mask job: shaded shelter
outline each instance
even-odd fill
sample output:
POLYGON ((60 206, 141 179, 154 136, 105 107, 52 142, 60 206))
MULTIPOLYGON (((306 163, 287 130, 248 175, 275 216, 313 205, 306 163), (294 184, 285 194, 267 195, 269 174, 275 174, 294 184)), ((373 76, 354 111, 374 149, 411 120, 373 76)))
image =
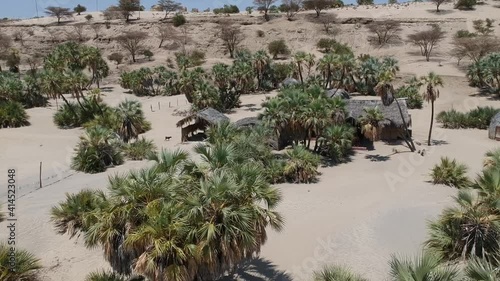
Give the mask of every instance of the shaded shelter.
POLYGON ((488 131, 488 137, 491 139, 496 140, 500 140, 500 113, 499 111, 491 120, 490 125, 488 131))
MULTIPOLYGON (((353 125, 359 128, 359 118, 364 115, 364 108, 373 108, 378 107, 384 117, 384 120, 379 121, 378 128, 379 126, 378 134, 379 134, 377 139, 389 141, 392 140, 402 139, 405 134, 405 126, 401 117, 397 104, 393 103, 388 106, 384 106, 381 100, 351 100, 353 99, 347 101, 347 110, 348 120, 350 120, 353 125)), ((406 123, 406 126, 411 127, 411 116, 408 111, 406 99, 398 99, 404 119, 406 123)))
POLYGON ((208 127, 213 126, 219 123, 224 122, 229 122, 230 120, 229 118, 220 112, 212 108, 205 108, 186 117, 177 122, 177 127, 181 127, 181 141, 183 142, 188 140, 188 136, 193 133, 199 130, 205 132, 208 127))

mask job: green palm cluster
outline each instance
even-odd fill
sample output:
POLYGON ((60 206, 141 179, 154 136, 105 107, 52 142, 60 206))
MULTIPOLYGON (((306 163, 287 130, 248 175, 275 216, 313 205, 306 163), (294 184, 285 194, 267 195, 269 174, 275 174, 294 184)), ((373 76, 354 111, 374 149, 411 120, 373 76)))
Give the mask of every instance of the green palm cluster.
POLYGON ((468 67, 467 76, 471 85, 485 89, 488 93, 499 95, 500 93, 500 73, 498 70, 500 67, 500 53, 492 53, 488 55, 483 57, 476 63, 472 64, 468 67))
POLYGON ((345 109, 346 105, 345 101, 339 98, 330 98, 326 96, 325 91, 318 86, 313 86, 305 89, 299 88, 290 88, 284 89, 275 97, 268 100, 263 104, 264 110, 261 117, 265 125, 272 129, 275 135, 294 143, 296 147, 301 141, 307 148, 311 148, 311 143, 314 138, 315 140, 313 151, 330 157, 341 162, 350 152, 354 136, 354 129, 345 124, 346 113, 345 109))
POLYGON ((444 111, 440 112, 437 116, 437 121, 441 123, 444 128, 455 129, 475 128, 478 129, 487 129, 489 126, 492 119, 500 110, 489 106, 483 107, 478 107, 469 111, 465 113, 459 112, 454 109, 448 111, 444 111))
POLYGON ((15 262, 11 262, 11 246, 1 243, 0 246, 0 280, 7 281, 30 280, 36 280, 37 270, 41 268, 40 260, 30 253, 24 250, 15 249, 14 254, 14 258, 15 262))
MULTIPOLYGON (((243 261, 257 254, 267 239, 267 227, 280 231, 283 225, 283 219, 275 210, 281 198, 279 191, 270 186, 261 163, 250 158, 242 159, 242 154, 236 148, 238 144, 219 142, 196 147, 196 158, 201 160, 196 162, 190 160, 187 153, 179 150, 171 152, 163 151, 151 158, 156 162, 153 167, 110 178, 107 192, 86 190, 74 195, 67 195, 67 199, 52 209, 52 220, 59 233, 66 233, 72 236, 83 234, 86 247, 102 247, 106 259, 117 274, 127 276, 133 274, 141 275, 150 280, 215 280, 226 272, 231 272, 243 261)), ((103 280, 95 276, 91 280, 103 280)), ((117 276, 109 280, 120 280, 117 276)))

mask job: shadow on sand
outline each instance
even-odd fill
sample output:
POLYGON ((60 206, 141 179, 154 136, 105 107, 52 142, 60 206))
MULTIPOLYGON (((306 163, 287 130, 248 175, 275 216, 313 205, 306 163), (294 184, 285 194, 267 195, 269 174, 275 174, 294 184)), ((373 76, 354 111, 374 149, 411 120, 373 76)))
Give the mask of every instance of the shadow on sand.
POLYGON ((224 281, 234 281, 238 280, 253 281, 291 281, 293 280, 291 276, 285 272, 277 269, 275 265, 269 261, 265 259, 260 258, 256 258, 248 261, 241 265, 234 275, 225 277, 219 280, 224 281))
POLYGON ((375 155, 367 155, 366 154, 365 159, 368 159, 373 162, 384 162, 390 160, 391 156, 392 155, 383 155, 377 154, 375 155))

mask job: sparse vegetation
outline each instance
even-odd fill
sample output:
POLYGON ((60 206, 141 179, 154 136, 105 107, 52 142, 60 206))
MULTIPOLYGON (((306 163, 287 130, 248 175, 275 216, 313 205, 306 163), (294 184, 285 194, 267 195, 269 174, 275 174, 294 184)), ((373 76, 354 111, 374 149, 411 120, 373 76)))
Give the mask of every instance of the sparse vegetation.
POLYGON ((111 54, 108 57, 108 58, 110 61, 114 61, 117 65, 121 64, 123 61, 124 57, 125 56, 121 53, 116 52, 111 54))
POLYGON ((243 40, 243 36, 239 27, 234 25, 229 22, 224 22, 220 24, 218 34, 219 38, 224 42, 224 45, 231 58, 234 58, 235 51, 236 51, 239 45, 243 40))
POLYGON ((258 11, 262 11, 264 13, 264 17, 268 22, 270 19, 270 18, 268 14, 272 8, 273 4, 277 2, 277 0, 254 0, 253 2, 256 7, 256 8, 258 11))
POLYGON ((4 281, 32 280, 36 280, 38 274, 37 270, 42 268, 42 266, 39 259, 29 252, 25 250, 21 250, 16 247, 15 248, 11 247, 13 246, 2 243, 0 245, 0 275, 4 281), (15 262, 10 262, 15 259, 15 262), (14 251, 10 250, 14 249, 14 251))
POLYGON ((150 62, 151 60, 154 55, 152 51, 147 49, 145 50, 143 50, 142 53, 150 62))
POLYGON ((473 10, 474 8, 477 4, 477 0, 458 0, 455 4, 455 9, 464 10, 473 10))
POLYGON ((225 6, 221 8, 217 8, 213 9, 213 13, 216 14, 236 14, 240 13, 238 6, 234 5, 223 5, 225 6))
POLYGON ((165 11, 165 17, 163 18, 167 18, 168 14, 171 13, 175 13, 180 10, 182 9, 182 4, 173 0, 159 0, 158 2, 158 6, 159 6, 161 10, 165 11))

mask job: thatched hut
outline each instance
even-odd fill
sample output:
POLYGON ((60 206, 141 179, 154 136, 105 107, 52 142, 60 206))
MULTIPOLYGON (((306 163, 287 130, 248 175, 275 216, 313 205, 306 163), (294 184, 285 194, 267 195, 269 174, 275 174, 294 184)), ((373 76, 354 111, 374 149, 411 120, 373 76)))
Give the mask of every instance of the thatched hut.
POLYGON ((500 112, 493 117, 490 123, 489 130, 488 134, 490 139, 499 140, 500 140, 500 112))
MULTIPOLYGON (((353 125, 359 125, 358 121, 364 113, 364 108, 371 108, 378 107, 385 119, 381 121, 379 123, 378 137, 376 139, 389 141, 403 138, 405 131, 403 121, 396 102, 395 102, 388 106, 384 106, 380 100, 352 100, 352 99, 347 102, 347 108, 348 120, 350 119, 353 125)), ((407 104, 405 99, 398 99, 399 104, 407 127, 411 127, 411 116, 408 112, 407 104)))
POLYGON ((229 122, 230 120, 229 118, 220 112, 212 108, 206 108, 184 118, 177 122, 177 127, 181 127, 181 141, 183 142, 188 140, 189 134, 193 133, 199 130, 205 131, 209 126, 213 126, 219 123, 224 122, 229 122))
POLYGON ((243 118, 235 122, 234 125, 239 128, 252 127, 258 125, 260 122, 261 121, 257 118, 259 117, 245 117, 247 118, 243 118))

